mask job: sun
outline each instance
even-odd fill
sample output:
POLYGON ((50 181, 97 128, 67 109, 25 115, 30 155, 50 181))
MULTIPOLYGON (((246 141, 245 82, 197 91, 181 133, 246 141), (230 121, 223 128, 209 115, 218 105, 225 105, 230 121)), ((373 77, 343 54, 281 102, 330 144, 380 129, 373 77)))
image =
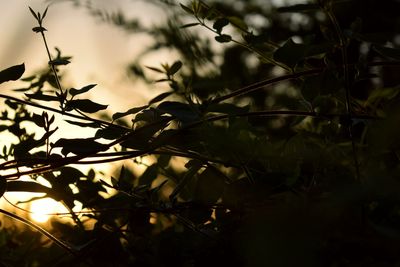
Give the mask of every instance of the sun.
POLYGON ((50 214, 59 213, 64 213, 69 211, 61 204, 61 203, 54 200, 55 199, 48 198, 44 198, 42 199, 36 200, 31 202, 29 210, 30 210, 30 218, 36 222, 40 223, 44 223, 48 221, 53 215, 50 214))

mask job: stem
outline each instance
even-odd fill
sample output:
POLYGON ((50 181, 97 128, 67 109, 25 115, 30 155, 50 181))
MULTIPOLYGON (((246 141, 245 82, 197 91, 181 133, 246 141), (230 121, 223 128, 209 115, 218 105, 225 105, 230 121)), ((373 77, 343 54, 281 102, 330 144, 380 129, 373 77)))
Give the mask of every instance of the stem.
POLYGON ((353 117, 351 105, 350 83, 349 74, 349 69, 347 53, 347 43, 344 36, 339 24, 334 14, 329 7, 324 9, 332 23, 338 36, 341 50, 342 58, 342 65, 344 73, 345 86, 346 110, 348 115, 347 122, 348 131, 352 146, 353 154, 353 159, 356 171, 356 180, 361 182, 361 176, 359 167, 359 163, 356 146, 354 138, 352 121, 353 117))

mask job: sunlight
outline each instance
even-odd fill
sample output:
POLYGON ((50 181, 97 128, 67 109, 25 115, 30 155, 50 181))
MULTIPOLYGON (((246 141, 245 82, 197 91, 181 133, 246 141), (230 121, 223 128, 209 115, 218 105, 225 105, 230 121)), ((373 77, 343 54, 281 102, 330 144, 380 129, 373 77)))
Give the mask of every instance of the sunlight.
POLYGON ((31 202, 30 208, 31 214, 30 213, 30 218, 36 222, 40 223, 44 223, 48 221, 48 220, 53 216, 48 214, 55 213, 68 212, 68 210, 60 203, 50 198, 45 198, 31 202))

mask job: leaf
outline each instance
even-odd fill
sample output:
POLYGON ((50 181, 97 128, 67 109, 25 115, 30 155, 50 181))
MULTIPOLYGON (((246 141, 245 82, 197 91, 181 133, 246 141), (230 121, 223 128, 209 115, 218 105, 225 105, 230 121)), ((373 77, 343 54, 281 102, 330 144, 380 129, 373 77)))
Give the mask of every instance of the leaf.
POLYGON ((66 109, 68 110, 77 109, 83 112, 88 113, 94 113, 107 108, 108 106, 109 105, 105 105, 99 104, 87 99, 80 99, 78 100, 71 100, 67 102, 66 109))
POLYGON ((294 68, 297 63, 305 57, 307 50, 308 49, 306 45, 302 44, 299 44, 295 43, 291 38, 286 41, 284 45, 276 50, 273 56, 275 60, 280 62, 283 63, 291 68, 294 68))
POLYGON ((66 59, 62 58, 58 58, 60 59, 55 59, 48 62, 49 65, 66 65, 70 63, 70 61, 66 59))
POLYGON ((152 138, 157 132, 163 129, 168 125, 168 121, 160 121, 162 122, 148 124, 138 129, 131 133, 131 136, 125 141, 121 143, 121 146, 128 148, 139 149, 147 149, 152 138))
POLYGON ((32 14, 36 20, 40 20, 39 19, 37 15, 34 10, 30 7, 29 8, 29 9, 32 14))
POLYGON ((41 19, 43 20, 46 16, 47 15, 48 7, 49 6, 47 6, 43 14, 41 19))
POLYGON ((194 11, 188 7, 180 3, 181 8, 186 12, 189 14, 193 15, 194 13, 194 11))
POLYGON ((182 28, 187 28, 195 26, 200 25, 200 23, 188 23, 190 24, 186 24, 179 27, 181 28, 184 29, 182 28))
POLYGON ((218 18, 213 24, 213 28, 215 29, 217 33, 221 33, 223 28, 224 27, 229 24, 229 20, 227 18, 223 17, 222 18, 218 18))
POLYGON ((47 31, 47 29, 41 26, 36 26, 38 27, 33 27, 32 30, 33 31, 36 33, 47 31))
POLYGON ((0 198, 2 197, 7 190, 7 180, 4 178, 0 177, 0 198))
POLYGON ((112 115, 112 118, 114 121, 123 117, 129 115, 135 114, 148 107, 148 105, 146 105, 144 106, 136 107, 132 108, 125 112, 118 112, 112 115))
POLYGON ((173 75, 180 70, 182 66, 182 62, 181 61, 178 61, 174 62, 172 66, 168 69, 167 74, 167 75, 171 76, 173 75))
POLYGON ((292 6, 282 7, 278 8, 277 11, 281 13, 288 12, 308 12, 321 10, 318 4, 297 4, 292 6))
POLYGON ((163 100, 175 92, 169 91, 171 92, 166 92, 162 93, 159 95, 155 97, 149 101, 149 105, 159 102, 163 100))
POLYGON ((383 56, 389 58, 397 60, 400 60, 400 49, 386 47, 375 45, 374 44, 373 49, 383 56))
POLYGON ((45 126, 45 122, 44 118, 40 115, 36 114, 33 114, 32 117, 32 121, 38 126, 43 128, 45 126))
POLYGON ((223 35, 215 36, 215 39, 217 42, 224 43, 230 42, 232 39, 232 37, 231 36, 226 34, 221 34, 223 35))
POLYGON ((51 95, 46 95, 39 92, 40 93, 30 94, 25 94, 28 98, 37 100, 46 101, 59 101, 59 98, 57 96, 51 95))
POLYGON ((147 68, 154 71, 160 73, 164 73, 162 74, 166 73, 162 70, 158 68, 148 66, 144 66, 147 68))
POLYGON ((216 203, 217 201, 222 195, 225 185, 224 179, 214 170, 208 166, 198 177, 195 193, 194 200, 206 205, 210 205, 216 203))
POLYGON ((175 117, 182 122, 189 122, 195 120, 199 118, 199 116, 195 109, 195 107, 188 104, 177 102, 169 101, 165 101, 158 105, 157 109, 165 113, 173 115, 175 117))
POLYGON ((25 71, 25 66, 23 62, 22 64, 13 66, 8 68, 1 71, 0 72, 0 84, 5 82, 13 80, 13 81, 17 80, 22 76, 25 71))
POLYGON ((68 153, 72 153, 76 155, 89 154, 96 153, 101 151, 108 147, 107 146, 98 142, 93 138, 85 138, 67 139, 61 138, 53 144, 52 143, 52 147, 62 147, 62 151, 60 152, 64 155, 67 155, 68 153))
POLYGON ((96 86, 98 84, 91 84, 86 86, 85 86, 80 89, 71 88, 69 91, 69 93, 73 96, 74 96, 87 92, 96 86))
POLYGON ((146 168, 145 172, 139 177, 139 186, 144 185, 146 185, 151 186, 152 182, 157 178, 158 172, 158 168, 157 164, 154 164, 146 168))
POLYGON ((196 160, 191 160, 184 166, 187 166, 188 170, 179 181, 173 191, 170 195, 169 197, 170 201, 174 201, 179 194, 192 177, 203 167, 203 165, 200 161, 196 160))
POLYGON ((128 130, 126 130, 119 128, 108 126, 110 127, 103 128, 98 130, 95 135, 96 138, 103 138, 108 140, 112 140, 116 139, 120 137, 128 132, 128 130))

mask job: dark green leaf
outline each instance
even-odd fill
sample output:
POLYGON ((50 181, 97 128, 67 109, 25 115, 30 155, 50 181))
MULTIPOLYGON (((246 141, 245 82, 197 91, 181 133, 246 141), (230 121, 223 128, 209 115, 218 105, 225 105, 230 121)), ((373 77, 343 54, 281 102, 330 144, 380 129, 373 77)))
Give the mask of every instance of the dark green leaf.
POLYGON ((83 112, 88 113, 94 113, 107 108, 108 106, 109 105, 104 105, 93 102, 91 100, 85 99, 80 99, 78 100, 71 100, 67 102, 67 107, 66 105, 67 110, 77 109, 83 112))
POLYGON ((229 24, 229 20, 227 18, 223 17, 222 18, 218 18, 213 24, 213 28, 215 29, 217 33, 221 33, 223 28, 224 27, 229 24))
POLYGON ((25 66, 23 62, 22 64, 13 66, 8 68, 1 71, 0 72, 0 84, 5 82, 13 80, 13 81, 17 80, 22 76, 25 71, 25 66))
POLYGON ((215 39, 217 42, 224 43, 230 42, 232 39, 232 37, 230 35, 222 34, 223 35, 215 36, 215 39))
POLYGON ((159 102, 163 100, 172 94, 174 93, 170 91, 171 92, 166 92, 159 95, 155 97, 151 100, 149 101, 149 105, 159 102))
POLYGON ((52 147, 62 147, 62 153, 63 155, 67 155, 68 153, 72 153, 76 155, 89 154, 98 152, 103 150, 107 147, 105 145, 98 142, 93 138, 87 138, 67 139, 61 138, 53 144, 52 143, 52 147))
POLYGON ((135 114, 148 107, 148 105, 146 105, 144 106, 132 108, 125 112, 118 112, 112 115, 112 119, 115 120, 119 119, 125 116, 135 114))
POLYGON ((278 12, 284 13, 282 12, 308 12, 321 10, 318 4, 296 4, 296 5, 284 7, 277 8, 278 12))
POLYGON ((91 84, 86 86, 85 86, 80 89, 71 88, 69 91, 69 93, 73 96, 74 96, 87 92, 96 86, 98 84, 91 84))
POLYGON ((227 18, 232 25, 241 30, 246 31, 248 30, 248 26, 247 25, 241 18, 233 16, 229 16, 231 17, 227 17, 227 18))

